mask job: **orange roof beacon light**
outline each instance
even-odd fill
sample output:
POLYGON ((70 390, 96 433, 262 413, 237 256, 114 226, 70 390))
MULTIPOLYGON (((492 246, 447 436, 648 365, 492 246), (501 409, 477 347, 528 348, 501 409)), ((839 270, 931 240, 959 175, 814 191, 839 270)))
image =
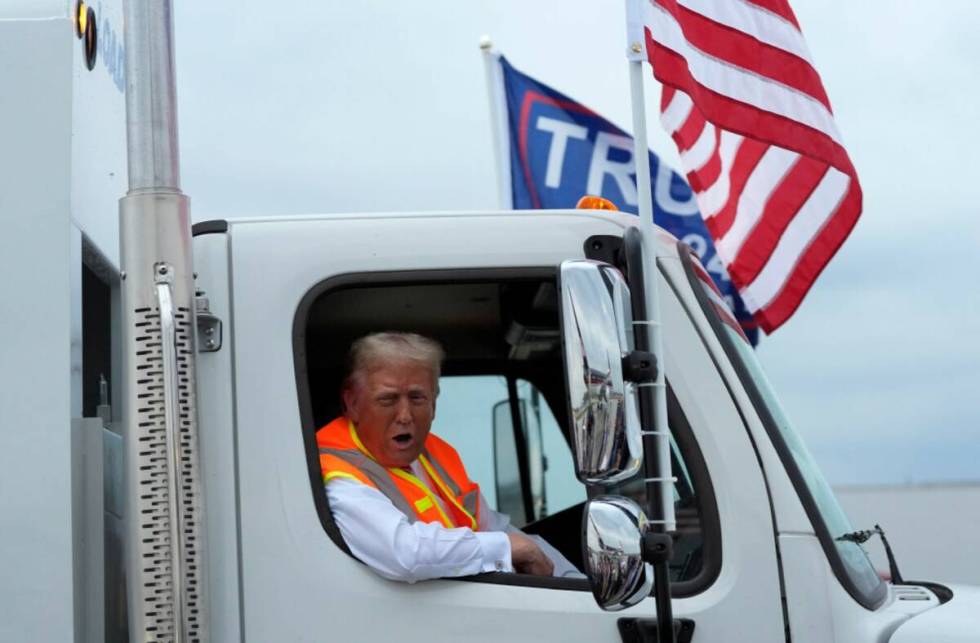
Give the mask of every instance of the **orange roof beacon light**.
POLYGON ((576 209, 584 209, 603 210, 618 211, 619 209, 614 203, 609 200, 599 196, 589 195, 585 195, 579 199, 576 205, 576 209))

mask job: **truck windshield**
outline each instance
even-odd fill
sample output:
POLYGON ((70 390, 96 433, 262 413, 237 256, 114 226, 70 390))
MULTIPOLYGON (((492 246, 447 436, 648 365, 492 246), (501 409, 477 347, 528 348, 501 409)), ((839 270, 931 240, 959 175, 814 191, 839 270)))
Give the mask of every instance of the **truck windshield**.
POLYGON ((872 609, 883 601, 886 589, 863 548, 855 543, 836 539, 854 530, 817 465, 782 409, 772 388, 756 357, 754 350, 705 270, 683 243, 681 257, 700 304, 754 403, 787 469, 837 577, 852 596, 867 608, 872 609))

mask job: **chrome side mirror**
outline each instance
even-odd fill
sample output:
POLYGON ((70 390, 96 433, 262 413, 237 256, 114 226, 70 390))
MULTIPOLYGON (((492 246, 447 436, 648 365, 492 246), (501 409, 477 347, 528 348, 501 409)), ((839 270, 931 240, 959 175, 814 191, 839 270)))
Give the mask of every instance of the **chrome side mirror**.
POLYGON ((597 603, 603 610, 616 611, 631 607, 650 595, 654 580, 652 565, 643 561, 641 537, 645 531, 647 520, 643 512, 634 501, 618 496, 601 496, 588 502, 583 515, 583 558, 585 571, 591 582, 593 594, 597 603))
POLYGON ((570 417, 577 478, 585 484, 609 484, 628 479, 640 469, 642 448, 638 407, 633 385, 624 381, 622 359, 631 350, 632 326, 629 288, 620 272, 610 265, 593 261, 574 260, 562 262, 560 277, 562 331, 570 417))

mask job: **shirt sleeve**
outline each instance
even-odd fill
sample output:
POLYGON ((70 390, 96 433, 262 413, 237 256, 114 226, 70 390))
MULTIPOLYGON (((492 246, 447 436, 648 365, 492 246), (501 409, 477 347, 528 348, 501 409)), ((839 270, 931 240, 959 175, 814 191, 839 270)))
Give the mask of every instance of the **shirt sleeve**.
POLYGON ((510 526, 510 515, 498 512, 492 509, 481 492, 478 499, 479 505, 479 527, 480 531, 507 531, 510 526))
POLYGON ((553 576, 571 578, 587 578, 564 555, 539 535, 533 534, 527 534, 510 524, 510 517, 506 514, 494 511, 490 507, 482 493, 479 497, 480 507, 480 529, 490 531, 514 532, 524 534, 535 542, 546 556, 550 559, 554 566, 553 576))
POLYGON ((470 528, 447 528, 439 524, 419 522, 409 523, 408 518, 379 491, 363 483, 342 479, 334 479, 325 486, 332 514, 348 547, 355 556, 385 578, 410 582, 434 578, 462 576, 495 571, 513 572, 509 540, 503 530, 473 532, 470 528))
MULTIPOLYGON (((554 566, 553 576, 567 578, 588 578, 558 550, 549 543, 542 537, 536 534, 524 534, 538 544, 544 554, 550 559, 554 566)), ((508 530, 520 531, 511 526, 508 530)))

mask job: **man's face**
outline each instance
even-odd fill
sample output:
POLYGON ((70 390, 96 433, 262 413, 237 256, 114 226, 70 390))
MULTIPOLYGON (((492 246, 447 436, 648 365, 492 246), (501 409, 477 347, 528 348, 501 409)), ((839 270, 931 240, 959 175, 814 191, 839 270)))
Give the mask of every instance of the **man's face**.
POLYGON ((387 467, 406 467, 417 458, 423 447, 434 417, 436 392, 431 369, 427 365, 412 361, 386 364, 368 371, 343 391, 347 417, 354 422, 359 437, 367 449, 378 462, 387 467))

